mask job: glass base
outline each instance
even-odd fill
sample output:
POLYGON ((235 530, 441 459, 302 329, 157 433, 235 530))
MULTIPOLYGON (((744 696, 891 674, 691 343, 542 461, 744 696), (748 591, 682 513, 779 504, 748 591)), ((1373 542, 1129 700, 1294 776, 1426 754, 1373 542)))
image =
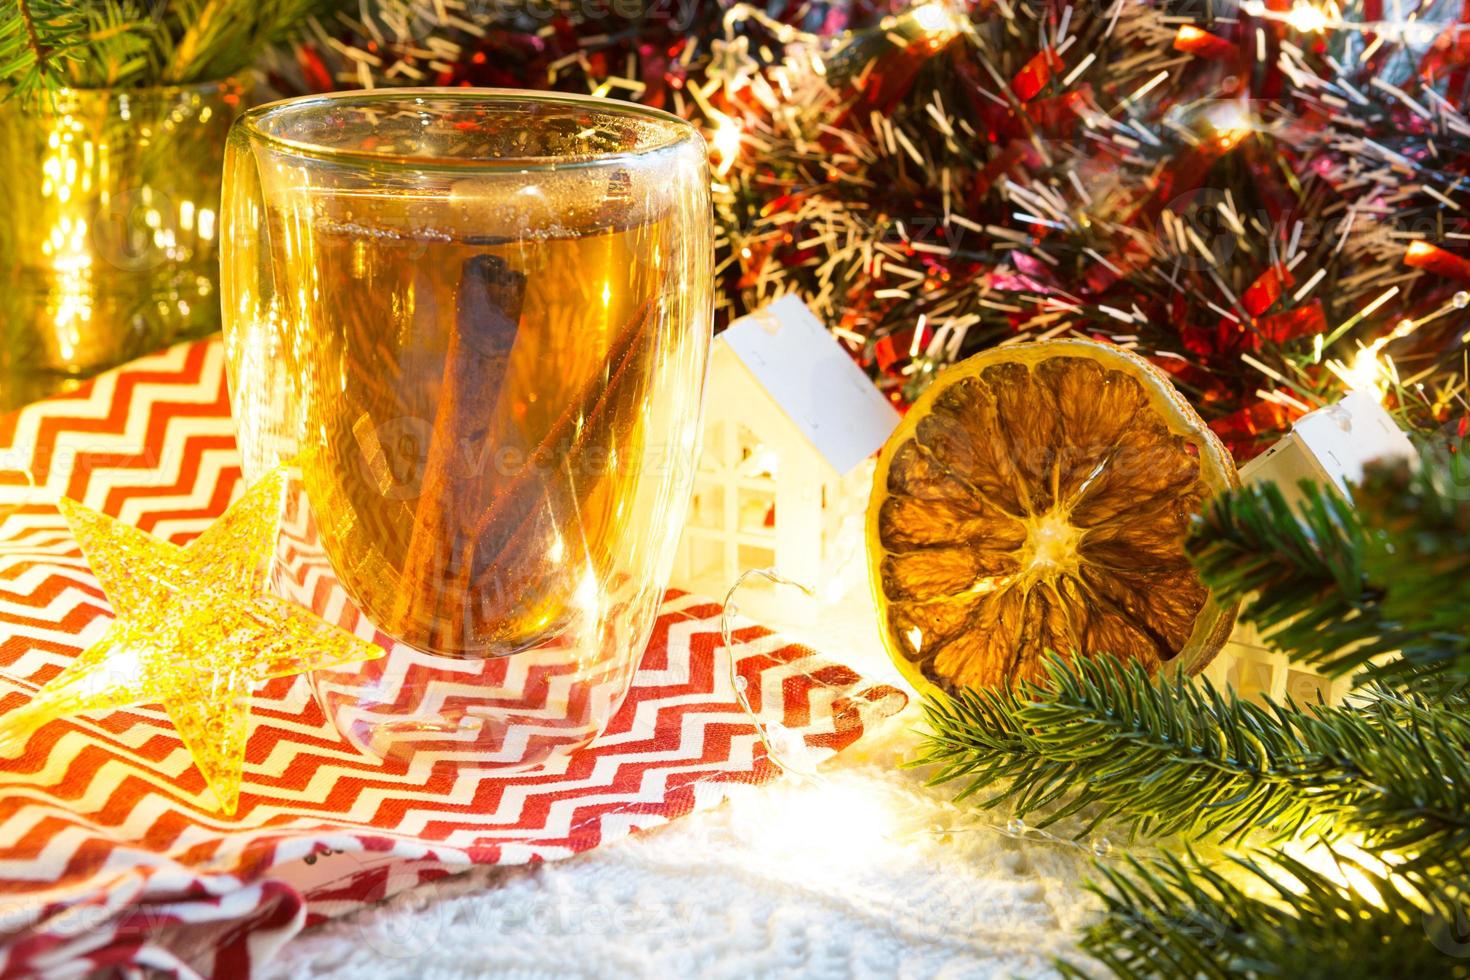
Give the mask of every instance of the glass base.
POLYGON ((602 616, 593 631, 574 624, 534 647, 499 656, 450 656, 423 651, 395 640, 371 624, 336 577, 319 543, 305 493, 296 482, 288 493, 272 583, 277 594, 385 648, 385 656, 374 661, 315 672, 309 677, 318 703, 341 735, 362 753, 401 766, 452 764, 515 771, 552 767, 595 740, 622 705, 656 616, 657 596, 637 597, 643 608, 602 616))

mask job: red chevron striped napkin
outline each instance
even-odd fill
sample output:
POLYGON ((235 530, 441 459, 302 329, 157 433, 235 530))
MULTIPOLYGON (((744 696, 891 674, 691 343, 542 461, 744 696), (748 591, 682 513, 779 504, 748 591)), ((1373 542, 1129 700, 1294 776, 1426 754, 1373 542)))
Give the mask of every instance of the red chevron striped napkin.
MULTIPOLYGON (((513 864, 561 858, 721 802, 730 783, 762 783, 779 775, 728 682, 731 656, 762 721, 783 725, 820 758, 853 743, 870 723, 901 708, 905 696, 752 625, 737 630, 731 648, 722 645, 717 604, 670 592, 630 693, 604 739, 549 773, 499 776, 449 768, 414 773, 363 756, 335 734, 300 676, 271 682, 256 691, 240 814, 230 821, 215 816, 199 774, 159 707, 147 706, 53 723, 34 734, 23 757, 0 763, 0 976, 79 976, 95 970, 185 976, 244 976, 300 929, 473 864, 513 864)), ((212 341, 179 346, 106 375, 83 388, 0 419, 0 711, 12 710, 103 632, 109 620, 106 603, 54 503, 65 494, 181 545, 204 530, 238 491, 239 463, 229 418, 221 346, 212 341)))

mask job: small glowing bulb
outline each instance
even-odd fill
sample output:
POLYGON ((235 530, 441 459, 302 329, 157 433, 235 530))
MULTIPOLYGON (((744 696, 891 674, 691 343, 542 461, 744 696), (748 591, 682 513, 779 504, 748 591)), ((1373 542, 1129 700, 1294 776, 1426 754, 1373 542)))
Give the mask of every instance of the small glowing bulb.
POLYGON ((1339 376, 1351 390, 1382 395, 1384 388, 1385 373, 1377 356, 1379 347, 1375 346, 1360 349, 1354 359, 1352 366, 1344 371, 1338 371, 1339 376))
POLYGON ((716 113, 716 127, 710 138, 710 144, 720 160, 717 170, 718 176, 723 177, 729 172, 740 152, 743 134, 740 126, 734 119, 722 113, 716 113))
POLYGON ((916 25, 927 34, 955 33, 960 29, 955 13, 948 5, 940 0, 932 0, 915 8, 911 13, 916 25))
MULTIPOLYGON (((761 813, 759 855, 780 864, 784 871, 802 880, 830 884, 845 881, 875 860, 891 859, 912 845, 903 839, 901 816, 892 797, 869 787, 845 783, 825 782, 819 785, 807 785, 780 797, 780 806, 761 813), (854 862, 854 855, 863 855, 863 862, 854 862)), ((810 752, 799 737, 796 741, 802 753, 810 752)))
POLYGON ((1227 102, 1214 107, 1209 112, 1207 118, 1220 140, 1233 145, 1255 129, 1254 121, 1246 107, 1241 102, 1227 102))
POLYGON ((1296 31, 1300 33, 1317 33, 1325 30, 1328 25, 1328 16, 1323 10, 1304 0, 1297 0, 1286 19, 1288 24, 1296 31))

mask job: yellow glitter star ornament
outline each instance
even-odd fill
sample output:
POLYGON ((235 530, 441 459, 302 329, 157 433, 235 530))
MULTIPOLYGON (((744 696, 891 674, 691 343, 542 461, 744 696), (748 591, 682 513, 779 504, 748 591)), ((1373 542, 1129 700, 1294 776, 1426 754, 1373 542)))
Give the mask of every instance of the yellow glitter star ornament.
POLYGON ((25 705, 0 717, 0 752, 18 750, 39 726, 63 716, 145 703, 161 703, 225 814, 234 814, 238 804, 253 687, 264 680, 378 658, 384 651, 266 591, 286 479, 279 468, 254 486, 196 540, 183 549, 66 498, 59 506, 117 616, 105 634, 25 705))

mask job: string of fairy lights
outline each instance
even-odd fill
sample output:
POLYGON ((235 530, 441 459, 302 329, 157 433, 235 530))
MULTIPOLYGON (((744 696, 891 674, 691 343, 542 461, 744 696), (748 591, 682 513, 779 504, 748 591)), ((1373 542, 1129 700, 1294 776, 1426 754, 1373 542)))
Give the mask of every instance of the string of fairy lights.
MULTIPOLYGON (((808 798, 816 799, 820 793, 832 789, 832 781, 821 774, 802 737, 775 720, 762 715, 750 700, 747 681, 739 672, 736 657, 727 658, 727 680, 737 704, 749 720, 765 757, 787 777, 814 791, 808 798)), ((1115 857, 1115 846, 1107 834, 1061 835, 1013 816, 1003 822, 986 819, 974 813, 966 813, 961 823, 935 825, 925 829, 924 833, 942 838, 952 834, 984 831, 1016 840, 1076 851, 1095 858, 1115 857)), ((734 650, 739 646, 734 636, 737 624, 754 625, 743 620, 738 598, 743 588, 757 582, 781 588, 793 589, 808 597, 815 595, 813 589, 806 584, 787 578, 768 568, 757 568, 744 571, 731 586, 723 599, 720 621, 721 644, 725 649, 734 650)), ((835 821, 818 819, 799 822, 829 832, 835 821)), ((886 826, 894 822, 883 820, 877 834, 888 839, 897 836, 886 826)), ((874 829, 858 826, 857 833, 872 835, 874 829)), ((871 847, 873 841, 853 841, 871 847)), ((907 841, 894 840, 900 847, 907 841)))

